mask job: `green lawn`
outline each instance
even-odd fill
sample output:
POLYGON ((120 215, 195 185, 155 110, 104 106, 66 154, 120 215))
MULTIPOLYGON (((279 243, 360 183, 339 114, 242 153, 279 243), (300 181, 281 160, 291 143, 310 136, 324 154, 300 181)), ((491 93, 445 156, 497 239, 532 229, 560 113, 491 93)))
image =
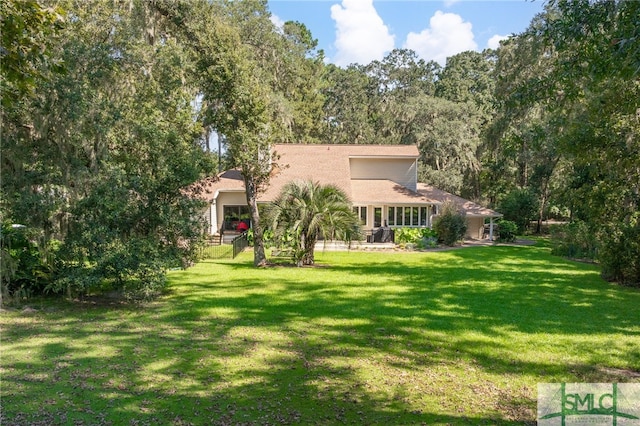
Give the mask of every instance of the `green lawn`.
POLYGON ((538 382, 640 382, 640 291, 602 282, 595 267, 550 256, 547 248, 497 246, 428 253, 317 253, 318 268, 253 268, 251 252, 231 261, 204 262, 189 270, 170 273, 170 293, 145 308, 91 303, 37 302, 28 309, 7 310, 0 315, 2 330, 1 386, 2 424, 177 424, 225 425, 230 424, 517 424, 534 423, 538 382))

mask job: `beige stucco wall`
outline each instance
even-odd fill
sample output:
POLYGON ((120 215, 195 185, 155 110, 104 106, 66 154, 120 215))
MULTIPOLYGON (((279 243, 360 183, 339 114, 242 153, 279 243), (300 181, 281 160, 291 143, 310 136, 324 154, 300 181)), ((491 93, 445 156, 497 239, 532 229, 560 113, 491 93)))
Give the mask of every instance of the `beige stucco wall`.
POLYGON ((211 207, 212 211, 211 210, 210 231, 213 235, 218 232, 222 224, 223 217, 223 207, 233 205, 247 205, 246 197, 244 192, 220 192, 211 207))
POLYGON ((483 234, 484 222, 484 218, 480 217, 467 217, 467 230, 466 237, 476 239, 481 239, 483 234))
POLYGON ((350 158, 351 179, 387 179, 397 183, 415 191, 417 187, 417 162, 413 159, 386 159, 364 158, 350 158))

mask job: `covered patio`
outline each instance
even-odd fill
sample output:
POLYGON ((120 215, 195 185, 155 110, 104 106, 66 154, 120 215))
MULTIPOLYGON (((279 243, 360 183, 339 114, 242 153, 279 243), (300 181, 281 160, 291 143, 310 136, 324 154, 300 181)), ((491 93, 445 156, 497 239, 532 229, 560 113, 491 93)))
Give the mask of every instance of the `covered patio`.
POLYGON ((417 183, 417 192, 426 197, 437 201, 442 204, 447 203, 453 203, 460 211, 464 213, 467 220, 467 238, 480 240, 485 239, 493 242, 496 232, 496 228, 495 220, 503 216, 502 214, 471 201, 445 191, 423 183, 417 183))

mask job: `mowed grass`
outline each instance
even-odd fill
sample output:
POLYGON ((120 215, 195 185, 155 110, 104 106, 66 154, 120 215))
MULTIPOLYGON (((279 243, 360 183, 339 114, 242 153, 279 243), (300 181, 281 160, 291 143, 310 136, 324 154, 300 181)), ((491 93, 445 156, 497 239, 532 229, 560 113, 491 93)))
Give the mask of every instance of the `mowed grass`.
POLYGON ((231 261, 202 262, 189 270, 170 272, 170 293, 144 307, 82 303, 44 302, 1 313, 2 337, 1 380, 2 424, 224 425, 231 424, 372 424, 387 425, 440 424, 534 424, 538 382, 640 382, 640 291, 601 281, 596 267, 551 256, 545 247, 517 247, 495 246, 426 253, 317 253, 318 268, 281 267, 253 269, 251 252, 231 261))

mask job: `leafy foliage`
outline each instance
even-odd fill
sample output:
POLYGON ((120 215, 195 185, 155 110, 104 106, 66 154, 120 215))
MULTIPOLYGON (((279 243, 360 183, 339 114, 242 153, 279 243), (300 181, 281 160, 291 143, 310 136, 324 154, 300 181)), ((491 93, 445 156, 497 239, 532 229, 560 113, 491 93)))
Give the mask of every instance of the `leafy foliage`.
POLYGON ((501 201, 499 208, 504 215, 504 219, 514 222, 518 228, 518 232, 522 233, 527 229, 532 218, 534 218, 537 211, 537 198, 527 189, 517 189, 508 193, 505 198, 501 201))
POLYGON ((518 225, 514 222, 506 219, 502 219, 497 222, 499 231, 498 240, 500 242, 512 242, 516 241, 516 237, 518 232, 518 225))
POLYGON ((327 86, 322 89, 325 99, 323 107, 325 128, 323 132, 324 139, 331 143, 366 143, 374 139, 375 132, 372 115, 375 116, 374 96, 371 92, 370 86, 374 85, 371 78, 354 65, 344 69, 328 63, 324 77, 327 86))
MULTIPOLYGON (((638 79, 640 42, 637 18, 640 14, 640 2, 624 0, 559 0, 549 2, 544 13, 534 20, 527 31, 505 45, 498 62, 499 78, 498 97, 502 104, 501 112, 494 124, 494 139, 504 147, 510 141, 521 157, 518 187, 527 188, 539 198, 539 224, 548 203, 568 207, 572 218, 585 221, 587 228, 597 230, 597 238, 607 254, 602 259, 603 275, 617 279, 634 274, 613 272, 622 270, 613 262, 618 258, 627 258, 621 232, 634 236, 634 217, 640 204, 640 170, 636 164, 640 154, 640 123, 637 118, 640 85, 638 79)), ((564 250, 573 251, 571 237, 564 250)), ((509 170, 496 170, 499 174, 509 170)))
POLYGON ((420 179, 445 190, 478 198, 480 194, 478 183, 480 169, 479 152, 482 143, 481 136, 490 119, 493 96, 491 78, 492 59, 490 54, 462 54, 448 62, 444 70, 436 63, 418 58, 416 53, 407 49, 395 49, 380 60, 366 65, 352 65, 344 69, 331 65, 326 66, 324 117, 325 126, 324 139, 333 143, 361 143, 416 144, 421 152, 420 179))
POLYGON ((438 78, 436 82, 435 92, 436 96, 458 103, 469 103, 475 106, 482 118, 483 122, 491 121, 494 111, 494 95, 495 81, 493 77, 493 70, 495 66, 495 51, 487 50, 483 52, 465 51, 447 58, 446 66, 438 72, 438 78))
POLYGON ((277 159, 269 148, 273 143, 294 140, 300 137, 317 138, 321 103, 320 90, 316 86, 322 65, 322 54, 312 55, 316 42, 303 24, 287 22, 282 31, 276 30, 264 1, 223 2, 224 1, 159 1, 154 3, 155 9, 172 23, 171 28, 178 36, 181 43, 195 58, 194 73, 202 98, 201 118, 204 125, 223 135, 227 153, 233 166, 242 171, 253 230, 254 263, 258 267, 266 262, 263 238, 263 229, 257 202, 258 197, 268 184, 272 165, 277 159))
POLYGON ((146 4, 134 2, 131 8, 117 2, 70 3, 64 23, 50 42, 49 55, 56 55, 55 60, 64 63, 64 72, 56 72, 46 62, 33 60, 30 64, 48 77, 34 81, 38 89, 25 96, 19 108, 12 103, 3 134, 2 185, 4 220, 22 223, 34 234, 39 252, 56 240, 62 241, 54 261, 49 263, 55 279, 44 286, 37 280, 31 280, 32 291, 65 291, 70 295, 110 286, 120 290, 161 285, 167 267, 190 264, 194 257, 193 245, 203 234, 198 218, 202 205, 184 192, 186 187, 212 171, 213 160, 201 147, 203 128, 194 118, 193 101, 196 93, 186 72, 191 68, 190 60, 172 38, 154 46, 156 25, 146 4))
POLYGON ((49 69, 61 69, 60 59, 52 54, 52 48, 56 41, 64 22, 64 11, 59 7, 46 7, 35 0, 8 0, 0 3, 0 56, 0 87, 2 87, 2 107, 11 109, 16 107, 23 98, 32 96, 36 88, 48 73, 49 69))
POLYGON ((5 301, 13 299, 22 299, 41 292, 54 280, 55 267, 54 263, 57 246, 54 242, 50 242, 48 247, 39 246, 36 242, 37 238, 36 231, 21 224, 15 224, 3 223, 0 232, 0 300, 5 301))
POLYGON ((269 205, 266 215, 269 226, 274 232, 276 241, 283 243, 290 242, 294 252, 294 260, 300 265, 310 265, 314 263, 314 251, 317 240, 321 237, 349 242, 360 237, 361 232, 358 217, 352 210, 350 201, 344 191, 333 185, 322 185, 316 182, 308 181, 293 181, 286 185, 276 199, 269 205), (291 236, 294 238, 288 241, 291 236))
POLYGON ((395 242, 398 244, 410 244, 419 249, 428 248, 434 248, 437 244, 437 233, 433 229, 427 228, 418 228, 404 227, 402 228, 398 228, 394 230, 395 234, 395 242))
POLYGON ((567 224, 561 225, 556 225, 551 228, 552 242, 552 254, 580 259, 595 259, 598 252, 598 237, 597 232, 585 222, 580 220, 576 220, 567 224))
MULTIPOLYGON (((640 2, 629 0, 552 0, 524 33, 511 37, 495 51, 464 52, 449 58, 445 67, 420 59, 413 51, 397 48, 380 61, 344 68, 324 64, 324 55, 304 24, 289 21, 280 28, 273 25, 266 1, 157 0, 152 2, 48 2, 8 0, 0 3, 2 54, 2 173, 0 197, 3 222, 26 224, 34 262, 26 270, 46 269, 46 273, 29 275, 34 290, 84 291, 106 285, 124 288, 131 282, 159 284, 166 268, 190 263, 201 231, 199 206, 183 190, 212 171, 214 161, 204 149, 209 132, 216 131, 223 137, 229 164, 242 170, 252 215, 255 265, 265 263, 265 239, 256 200, 270 178, 270 165, 278 160, 268 149, 273 142, 302 142, 416 144, 420 150, 419 180, 497 207, 522 230, 535 218, 540 223, 554 208, 596 230, 604 275, 626 283, 637 280, 634 270, 615 262, 633 257, 640 197, 640 123, 638 115, 640 55, 640 2), (53 260, 38 266, 44 252, 53 260)), ((3 250, 4 278, 16 273, 16 259, 3 250)))
POLYGON ((628 224, 612 224, 602 230, 598 233, 599 239, 602 242, 598 250, 597 258, 601 264, 603 278, 618 282, 622 284, 640 287, 640 220, 636 214, 635 220, 628 224))
POLYGON ((458 211, 455 205, 451 203, 447 203, 441 207, 441 211, 435 219, 434 221, 433 228, 436 232, 439 241, 448 246, 453 246, 463 239, 467 230, 467 224, 464 215, 458 211))
POLYGON ((599 262, 602 270, 602 275, 605 279, 618 282, 622 284, 634 286, 640 285, 640 265, 638 261, 640 257, 640 229, 637 219, 629 224, 610 224, 601 228, 595 228, 587 222, 576 220, 566 225, 558 225, 552 228, 552 254, 579 259, 587 259, 599 262))
POLYGON ((476 107, 469 103, 458 103, 439 98, 429 97, 417 98, 413 106, 416 111, 412 129, 413 137, 419 148, 421 163, 419 172, 420 176, 420 181, 427 182, 446 191, 459 194, 464 191, 466 178, 477 174, 480 169, 480 164, 476 154, 480 144, 480 116, 476 107))

